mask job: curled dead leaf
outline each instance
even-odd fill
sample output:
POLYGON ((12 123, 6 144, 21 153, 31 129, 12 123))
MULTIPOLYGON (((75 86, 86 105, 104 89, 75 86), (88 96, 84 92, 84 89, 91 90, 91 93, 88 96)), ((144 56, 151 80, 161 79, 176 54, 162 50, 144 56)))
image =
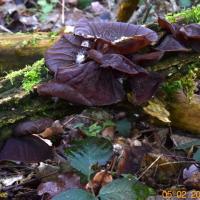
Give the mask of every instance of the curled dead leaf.
POLYGON ((13 137, 7 140, 0 152, 0 160, 9 160, 25 162, 31 163, 43 161, 47 159, 52 159, 53 157, 53 152, 52 147, 48 145, 48 144, 38 137, 33 135, 29 136, 25 136, 17 138, 13 137))
POLYGON ((170 114, 168 110, 165 107, 165 106, 159 99, 155 98, 149 101, 149 105, 143 108, 146 113, 154 117, 155 117, 161 121, 166 123, 170 123, 171 122, 169 118, 170 114))
POLYGON ((102 188, 100 187, 102 187, 107 184, 111 182, 112 182, 113 179, 111 174, 108 171, 104 170, 99 171, 101 172, 96 173, 91 182, 89 182, 86 186, 87 191, 89 189, 90 191, 92 187, 96 193, 97 192, 102 188))

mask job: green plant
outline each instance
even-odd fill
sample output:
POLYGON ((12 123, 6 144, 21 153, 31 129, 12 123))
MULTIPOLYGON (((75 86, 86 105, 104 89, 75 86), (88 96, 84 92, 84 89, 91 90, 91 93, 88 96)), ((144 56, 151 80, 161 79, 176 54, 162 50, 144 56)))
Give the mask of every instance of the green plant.
POLYGON ((164 91, 166 92, 168 96, 171 96, 172 94, 180 89, 182 89, 187 97, 190 99, 191 99, 194 94, 194 93, 196 89, 196 82, 197 74, 199 70, 196 66, 190 66, 189 69, 188 73, 184 76, 182 77, 178 80, 166 82, 163 86, 164 91))
MULTIPOLYGON (((145 200, 149 196, 156 193, 150 188, 142 184, 134 178, 128 177, 116 179, 110 183, 103 186, 99 192, 96 196, 92 188, 92 193, 91 193, 82 189, 70 189, 66 191, 62 192, 53 198, 53 200, 103 200, 145 200)), ((87 177, 87 181, 91 182, 92 175, 96 170, 94 170, 94 165, 98 169, 97 166, 104 165, 109 161, 113 153, 112 143, 108 140, 104 138, 93 137, 89 137, 85 139, 80 141, 76 141, 75 144, 72 144, 72 147, 67 148, 65 152, 68 159, 72 167, 80 172, 87 177)))
POLYGON ((85 135, 90 136, 96 136, 100 133, 107 127, 111 126, 115 126, 115 123, 114 122, 110 120, 106 120, 106 121, 99 123, 97 122, 89 126, 89 127, 84 125, 83 123, 80 123, 73 127, 75 128, 79 128, 85 135))
POLYGON ((166 15, 166 19, 173 23, 175 23, 181 21, 182 21, 186 23, 200 23, 200 6, 195 6, 197 7, 193 7, 189 9, 185 9, 180 12, 176 13, 170 13, 166 15))
POLYGON ((181 81, 179 80, 175 80, 177 81, 170 81, 165 83, 162 88, 163 88, 163 89, 167 94, 169 96, 173 95, 172 94, 180 89, 182 89, 181 81))
POLYGON ((99 194, 96 196, 92 195, 92 194, 81 189, 71 189, 61 193, 53 198, 53 200, 78 200, 76 199, 83 200, 133 200, 145 200, 148 196, 153 195, 155 195, 155 192, 150 188, 134 180, 125 178, 119 178, 101 188, 99 194))
POLYGON ((38 0, 37 2, 40 8, 40 17, 41 21, 44 21, 47 17, 47 16, 51 11, 52 13, 52 11, 58 2, 58 0, 38 0))

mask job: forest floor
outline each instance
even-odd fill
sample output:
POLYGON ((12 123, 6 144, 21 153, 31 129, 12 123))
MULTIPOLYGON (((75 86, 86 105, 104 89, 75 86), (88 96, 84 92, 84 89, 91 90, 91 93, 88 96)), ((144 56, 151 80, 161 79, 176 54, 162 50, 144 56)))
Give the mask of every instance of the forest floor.
MULTIPOLYGON (((65 115, 60 118, 54 117, 58 112, 62 115, 63 111, 56 110, 59 103, 59 98, 48 98, 54 103, 51 109, 52 117, 44 111, 43 116, 47 114, 48 118, 33 118, 29 117, 17 120, 9 126, 0 126, 0 199, 23 200, 79 200, 112 200, 129 200, 200 199, 200 128, 198 123, 200 106, 199 102, 200 87, 199 74, 195 71, 198 66, 199 60, 197 60, 197 66, 180 80, 165 84, 165 91, 180 89, 177 94, 181 96, 181 101, 171 106, 172 111, 165 108, 161 101, 156 98, 141 106, 133 104, 130 95, 127 101, 107 106, 82 106, 65 103, 68 110, 65 115), (178 120, 170 116, 170 112, 178 116, 178 120), (187 125, 178 124, 182 118, 187 125), (194 96, 199 99, 193 103, 194 96), (192 121, 186 123, 187 118, 192 121), (177 109, 172 106, 178 105, 177 109), (183 101, 182 96, 187 99, 183 101)), ((39 32, 45 32, 56 33, 54 37, 59 37, 71 27, 76 26, 78 21, 84 19, 102 22, 112 22, 120 18, 129 20, 117 20, 137 24, 153 24, 159 16, 173 17, 172 13, 178 13, 185 7, 198 7, 199 1, 162 1, 150 0, 131 3, 135 5, 133 14, 124 13, 120 11, 119 2, 110 1, 72 0, 61 1, 31 0, 0 0, 0 32, 15 36, 20 32, 33 34, 39 32)), ((6 81, 11 85, 13 80, 8 74, 13 74, 13 70, 0 75, 0 104, 2 100, 1 91, 6 81)), ((36 93, 36 88, 29 90, 30 85, 22 83, 21 74, 17 73, 22 86, 34 100, 36 93)), ((34 77, 38 75, 26 73, 25 78, 34 77)), ((44 66, 44 60, 39 60, 39 67, 44 66)), ((198 18, 194 23, 200 23, 200 10, 198 18)), ((9 108, 15 112, 14 106, 9 104, 9 108)), ((180 24, 182 19, 180 16, 177 20, 180 24)), ((162 90, 158 95, 163 95, 162 90)), ((47 73, 46 67, 43 73, 47 73)), ((33 106, 32 110, 37 109, 33 106)))

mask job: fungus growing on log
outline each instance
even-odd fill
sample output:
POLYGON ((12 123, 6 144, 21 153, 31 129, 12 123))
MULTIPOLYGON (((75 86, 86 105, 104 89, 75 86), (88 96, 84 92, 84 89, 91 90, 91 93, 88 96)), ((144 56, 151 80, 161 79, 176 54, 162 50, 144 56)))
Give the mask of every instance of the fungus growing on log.
POLYGON ((80 104, 90 106, 97 106, 108 105, 120 102, 125 98, 127 92, 133 92, 135 99, 135 103, 140 104, 149 100, 155 93, 163 80, 162 76, 158 74, 146 71, 143 67, 153 64, 161 59, 165 53, 182 52, 187 52, 193 50, 199 52, 200 48, 199 41, 200 43, 200 25, 194 24, 183 26, 176 24, 171 24, 164 19, 158 18, 159 25, 169 33, 158 41, 158 35, 153 31, 143 26, 117 22, 96 22, 80 21, 75 27, 74 34, 64 34, 57 43, 48 50, 45 57, 47 66, 54 75, 54 79, 47 83, 44 83, 37 88, 40 95, 58 97, 76 104, 80 104), (153 45, 156 45, 153 50, 153 45))
MULTIPOLYGON (((154 93, 161 82, 161 77, 159 80, 143 68, 132 61, 129 56, 156 42, 158 38, 157 34, 153 31, 142 26, 118 22, 114 23, 84 22, 80 22, 75 28, 74 34, 64 34, 58 42, 46 52, 46 56, 45 57, 47 66, 54 74, 54 80, 43 84, 38 87, 38 93, 47 96, 55 96, 69 101, 73 103, 81 104, 91 106, 95 106, 108 105, 120 102, 125 98, 126 92, 123 83, 126 80, 136 79, 144 76, 150 78, 146 78, 143 96, 137 103, 142 103, 148 100, 154 93), (156 82, 153 87, 155 89, 149 88, 152 86, 151 81, 156 82), (150 90, 152 93, 148 94, 150 90)), ((130 84, 130 88, 138 88, 138 86, 134 86, 135 80, 130 84)), ((138 96, 137 94, 138 90, 134 90, 136 101, 138 96)))

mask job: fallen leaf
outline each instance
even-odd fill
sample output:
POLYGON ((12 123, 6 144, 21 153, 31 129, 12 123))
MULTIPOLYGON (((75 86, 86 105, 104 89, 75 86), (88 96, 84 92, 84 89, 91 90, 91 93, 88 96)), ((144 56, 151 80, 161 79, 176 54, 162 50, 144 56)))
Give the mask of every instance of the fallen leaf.
POLYGON ((109 183, 112 182, 113 179, 111 174, 108 172, 104 170, 100 170, 102 171, 96 173, 92 180, 86 185, 86 189, 89 190, 87 189, 91 190, 91 188, 93 188, 95 192, 95 193, 99 193, 97 192, 101 189, 100 188, 109 183))
POLYGON ((52 147, 46 144, 43 140, 36 136, 30 135, 32 136, 25 136, 18 138, 13 137, 7 140, 0 152, 0 160, 8 160, 19 161, 23 162, 34 163, 43 161, 47 159, 52 159, 53 155, 52 147))
POLYGON ((64 133, 64 131, 63 127, 59 121, 60 120, 57 120, 52 123, 51 127, 46 128, 44 131, 39 134, 42 138, 51 138, 52 136, 64 133))
POLYGON ((192 189, 200 190, 200 172, 196 172, 198 173, 194 173, 191 177, 184 181, 184 184, 187 188, 192 189))
POLYGON ((146 113, 154 117, 155 117, 161 121, 166 123, 170 123, 171 122, 169 118, 170 114, 168 110, 165 107, 165 106, 159 99, 155 98, 154 99, 149 101, 149 105, 143 108, 146 113))
POLYGON ((38 134, 44 131, 44 130, 52 125, 53 121, 52 119, 47 118, 45 119, 41 119, 34 121, 28 121, 22 122, 16 125, 16 126, 13 131, 13 135, 18 136, 30 135, 34 134, 38 134))
POLYGON ((58 194, 68 189, 77 188, 81 188, 80 179, 77 175, 71 173, 67 173, 65 174, 61 174, 57 176, 56 180, 54 180, 46 182, 40 184, 37 189, 38 195, 42 196, 43 195, 46 193, 47 193, 51 196, 49 197, 53 197, 58 194))

